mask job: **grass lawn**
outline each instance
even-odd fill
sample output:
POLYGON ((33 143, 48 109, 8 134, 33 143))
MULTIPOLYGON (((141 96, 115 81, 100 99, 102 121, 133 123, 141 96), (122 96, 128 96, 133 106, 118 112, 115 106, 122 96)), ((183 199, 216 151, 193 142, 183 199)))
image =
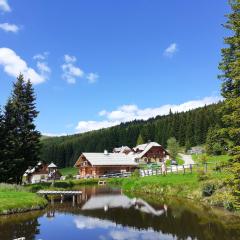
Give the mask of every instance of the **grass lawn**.
POLYGON ((206 161, 209 162, 216 164, 217 163, 221 164, 222 163, 227 163, 230 158, 230 156, 228 155, 224 155, 212 156, 205 154, 193 154, 192 157, 195 163, 202 163, 202 157, 204 156, 206 157, 206 161))
POLYGON ((131 193, 148 194, 152 194, 158 196, 165 196, 184 197, 198 201, 202 201, 207 203, 211 205, 220 206, 225 206, 226 203, 233 202, 233 198, 229 198, 228 189, 225 188, 224 181, 228 178, 228 173, 223 171, 224 172, 214 172, 208 173, 203 176, 196 172, 183 174, 183 173, 175 174, 177 173, 168 174, 165 176, 161 175, 157 176, 135 177, 123 179, 108 179, 109 183, 113 185, 118 185, 122 187, 124 191, 131 193), (203 195, 203 191, 207 188, 213 186, 215 190, 212 195, 207 197, 203 195))
POLYGON ((78 168, 70 167, 66 168, 64 168, 60 169, 60 173, 64 176, 72 174, 71 175, 73 176, 78 174, 78 168))
MULTIPOLYGON (((176 160, 178 164, 179 165, 183 165, 184 164, 184 160, 182 159, 180 155, 177 155, 176 160)), ((166 163, 167 166, 170 166, 171 164, 171 160, 167 160, 166 163)))
POLYGON ((47 201, 46 200, 38 196, 34 193, 31 193, 26 190, 22 187, 12 187, 16 185, 0 184, 0 214, 4 214, 16 212, 21 212, 29 210, 38 209, 42 208, 47 205, 47 201))

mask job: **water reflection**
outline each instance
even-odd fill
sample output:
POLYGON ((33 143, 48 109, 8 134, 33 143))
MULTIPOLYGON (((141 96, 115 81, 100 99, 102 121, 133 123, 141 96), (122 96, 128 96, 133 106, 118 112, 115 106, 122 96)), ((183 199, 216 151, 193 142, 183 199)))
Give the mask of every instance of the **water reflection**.
POLYGON ((240 239, 240 219, 237 217, 232 217, 221 211, 216 213, 199 205, 177 200, 168 200, 167 202, 163 200, 149 199, 145 197, 127 196, 120 191, 122 190, 103 187, 82 188, 83 196, 77 200, 74 205, 66 199, 62 202, 57 200, 53 201, 45 210, 23 214, 0 217, 0 239, 7 240, 25 236, 26 239, 59 240, 64 239, 77 240, 82 239, 119 240, 158 239, 197 239, 201 240, 212 239, 224 239, 231 240, 240 239))

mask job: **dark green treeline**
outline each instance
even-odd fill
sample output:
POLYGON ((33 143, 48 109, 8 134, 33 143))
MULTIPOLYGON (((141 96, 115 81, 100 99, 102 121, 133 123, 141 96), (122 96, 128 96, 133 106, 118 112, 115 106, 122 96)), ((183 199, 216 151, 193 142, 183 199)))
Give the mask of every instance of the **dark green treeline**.
POLYGON ((59 167, 73 166, 76 160, 82 152, 101 152, 105 149, 111 151, 115 147, 125 145, 132 147, 136 145, 139 136, 141 136, 145 143, 150 140, 155 141, 166 147, 167 140, 171 137, 175 137, 179 142, 181 146, 187 146, 189 147, 205 143, 208 130, 216 125, 221 125, 221 117, 218 110, 222 103, 218 103, 186 112, 178 113, 169 113, 169 115, 161 116, 144 121, 135 121, 124 123, 114 127, 85 133, 68 136, 48 138, 42 140, 42 149, 41 160, 48 162, 54 161, 59 167))

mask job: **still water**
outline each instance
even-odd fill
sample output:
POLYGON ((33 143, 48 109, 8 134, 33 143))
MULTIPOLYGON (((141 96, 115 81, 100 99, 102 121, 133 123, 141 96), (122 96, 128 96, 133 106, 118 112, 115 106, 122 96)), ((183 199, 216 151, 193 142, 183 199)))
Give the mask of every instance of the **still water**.
POLYGON ((176 200, 155 199, 149 196, 125 196, 120 189, 93 186, 95 187, 84 187, 78 190, 83 190, 83 197, 78 199, 74 205, 71 199, 62 201, 62 203, 58 200, 51 202, 45 210, 0 217, 0 240, 11 240, 17 238, 24 237, 28 240, 79 240, 83 239, 116 240, 160 240, 185 239, 189 240, 193 239, 206 240, 211 239, 222 240, 236 240, 240 239, 240 218, 229 214, 221 210, 215 209, 211 209, 204 207, 199 204, 194 204, 185 200, 176 200))

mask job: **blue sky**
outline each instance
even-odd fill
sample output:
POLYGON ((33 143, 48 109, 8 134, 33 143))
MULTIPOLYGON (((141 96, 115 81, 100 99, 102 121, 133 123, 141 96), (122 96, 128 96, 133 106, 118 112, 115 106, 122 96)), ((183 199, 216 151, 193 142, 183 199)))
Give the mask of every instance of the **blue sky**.
POLYGON ((4 105, 10 93, 12 84, 19 71, 23 72, 26 78, 30 77, 34 85, 37 96, 37 108, 41 112, 36 122, 38 128, 42 133, 51 135, 70 134, 115 125, 121 122, 135 119, 146 119, 155 115, 167 113, 170 108, 181 111, 218 101, 219 95, 220 81, 216 78, 219 73, 218 66, 220 59, 220 50, 223 46, 223 38, 227 33, 221 25, 226 21, 224 15, 230 11, 226 0, 201 0, 196 1, 188 0, 120 0, 113 1, 109 0, 33 0, 0 0, 0 105, 4 105))

